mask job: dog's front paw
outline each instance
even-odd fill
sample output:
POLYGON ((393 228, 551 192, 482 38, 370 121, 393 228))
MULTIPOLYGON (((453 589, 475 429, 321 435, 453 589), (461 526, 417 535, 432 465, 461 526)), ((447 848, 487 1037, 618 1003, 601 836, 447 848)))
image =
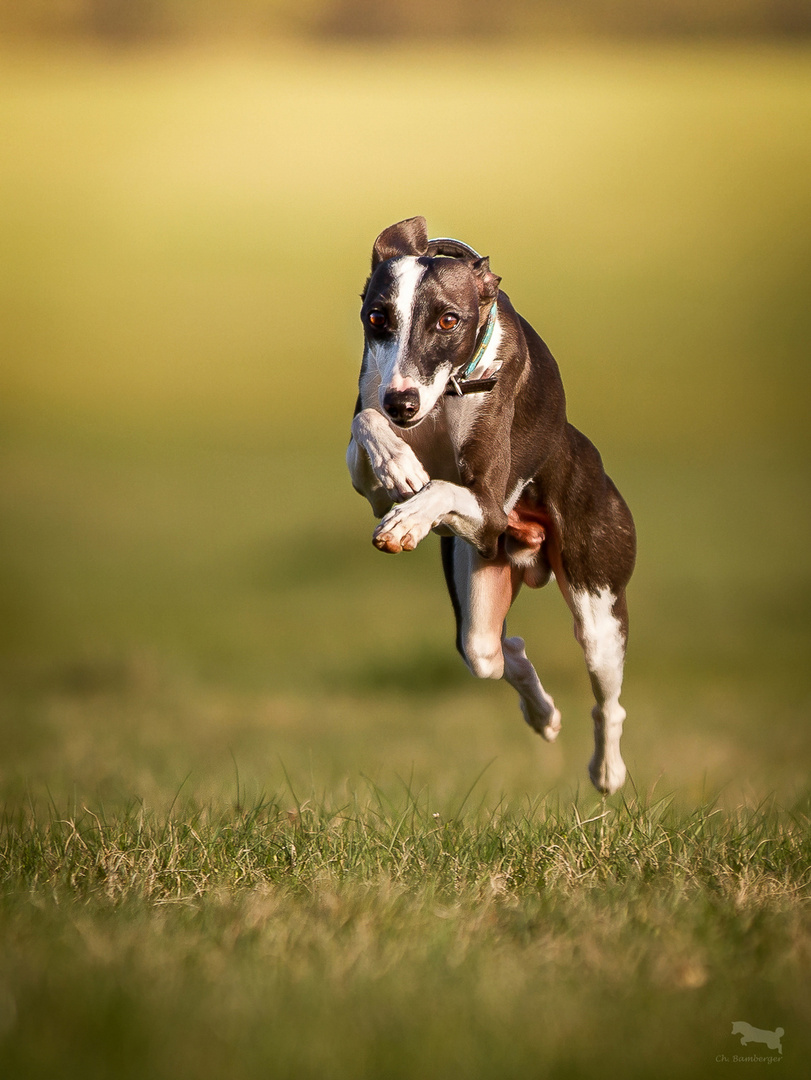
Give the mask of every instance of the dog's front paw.
POLYGON ((413 550, 427 536, 434 524, 432 508, 429 504, 430 499, 426 497, 431 490, 430 486, 426 486, 411 499, 394 507, 382 520, 373 534, 373 543, 379 550, 389 553, 397 553, 413 550))
POLYGON ((430 478, 419 459, 409 445, 397 439, 397 444, 390 448, 378 448, 378 453, 373 456, 372 462, 373 470, 377 479, 384 488, 392 501, 400 503, 410 498, 429 483, 430 478))
POLYGON ((430 477, 411 446, 395 433, 387 419, 373 408, 365 408, 357 414, 352 423, 352 441, 365 452, 374 477, 391 502, 402 502, 410 498, 429 483, 430 477))

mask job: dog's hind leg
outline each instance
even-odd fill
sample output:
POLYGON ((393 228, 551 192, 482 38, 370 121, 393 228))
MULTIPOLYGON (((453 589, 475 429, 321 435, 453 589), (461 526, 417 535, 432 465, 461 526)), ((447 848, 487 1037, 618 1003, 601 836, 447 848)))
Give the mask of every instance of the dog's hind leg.
POLYGON ((504 656, 504 679, 519 693, 521 710, 527 723, 547 741, 555 741, 561 729, 561 716, 552 698, 543 687, 533 665, 526 656, 523 639, 519 637, 504 638, 502 645, 504 656))
POLYGON ((457 536, 442 536, 441 541, 443 567, 456 618, 457 634, 456 645, 469 669, 476 677, 499 679, 505 674, 505 657, 502 647, 504 621, 513 599, 513 575, 506 557, 500 554, 491 560, 483 559, 472 546, 457 536))
POLYGON ((443 566, 457 622, 457 648, 473 674, 481 678, 504 678, 519 694, 522 712, 528 724, 548 741, 555 739, 561 727, 560 715, 552 699, 546 692, 525 652, 523 640, 519 637, 507 638, 505 618, 520 587, 524 570, 511 566, 504 553, 491 560, 485 560, 468 544, 457 537, 445 537, 441 539, 443 566))
POLYGON ((596 702, 593 712, 595 748, 589 767, 589 775, 596 788, 603 793, 614 793, 621 787, 626 777, 626 768, 620 752, 620 739, 626 714, 619 701, 622 684, 628 621, 624 590, 615 596, 607 587, 595 592, 572 588, 567 598, 574 616, 576 638, 583 649, 596 702))

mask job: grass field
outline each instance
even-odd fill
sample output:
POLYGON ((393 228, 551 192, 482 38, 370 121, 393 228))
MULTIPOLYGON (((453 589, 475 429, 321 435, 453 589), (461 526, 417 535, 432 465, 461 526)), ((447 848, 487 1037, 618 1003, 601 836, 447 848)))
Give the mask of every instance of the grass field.
POLYGON ((11 1077, 468 1077, 715 1076, 754 1053, 784 1076, 803 1076, 809 1052, 811 929, 808 906, 811 597, 808 344, 811 328, 811 78, 807 46, 564 46, 521 50, 322 50, 4 53, 0 67, 1 384, 0 389, 0 800, 0 1074, 11 1077), (387 224, 415 213, 488 254, 510 297, 546 338, 562 367, 572 420, 593 438, 637 517, 641 555, 632 588, 624 750, 632 781, 604 803, 588 786, 590 690, 562 599, 550 590, 521 597, 512 620, 564 715, 560 741, 547 747, 524 726, 509 687, 474 683, 457 658, 435 542, 389 560, 371 548, 372 514, 350 488, 343 461, 359 356, 358 300, 374 235, 387 224), (730 1037, 732 1021, 785 1032, 783 1054, 730 1037))

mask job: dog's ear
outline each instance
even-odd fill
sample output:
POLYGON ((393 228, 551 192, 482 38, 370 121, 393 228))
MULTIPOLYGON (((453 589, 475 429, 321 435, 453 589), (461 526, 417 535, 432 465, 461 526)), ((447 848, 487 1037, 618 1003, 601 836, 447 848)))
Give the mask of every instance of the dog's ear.
POLYGON ((501 278, 490 270, 489 257, 484 257, 475 261, 472 265, 476 277, 480 300, 484 302, 494 300, 497 296, 501 278))
POLYGON ((420 256, 426 253, 428 245, 427 225, 425 218, 418 216, 397 223, 384 230, 377 238, 374 244, 372 256, 372 271, 382 262, 400 256, 420 256))

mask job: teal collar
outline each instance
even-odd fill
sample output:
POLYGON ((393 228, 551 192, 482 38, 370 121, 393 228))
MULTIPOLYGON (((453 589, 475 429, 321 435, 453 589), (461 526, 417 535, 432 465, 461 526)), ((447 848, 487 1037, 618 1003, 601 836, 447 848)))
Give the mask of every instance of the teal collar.
POLYGON ((471 359, 461 373, 459 378, 466 379, 471 375, 477 366, 485 352, 492 338, 496 323, 497 309, 497 302, 494 302, 490 310, 482 338, 471 359))
POLYGON ((472 357, 460 374, 456 377, 452 376, 446 393, 457 396, 469 393, 490 391, 497 381, 495 376, 485 379, 471 380, 470 377, 480 362, 492 338, 497 319, 497 300, 491 307, 481 340, 472 357))

